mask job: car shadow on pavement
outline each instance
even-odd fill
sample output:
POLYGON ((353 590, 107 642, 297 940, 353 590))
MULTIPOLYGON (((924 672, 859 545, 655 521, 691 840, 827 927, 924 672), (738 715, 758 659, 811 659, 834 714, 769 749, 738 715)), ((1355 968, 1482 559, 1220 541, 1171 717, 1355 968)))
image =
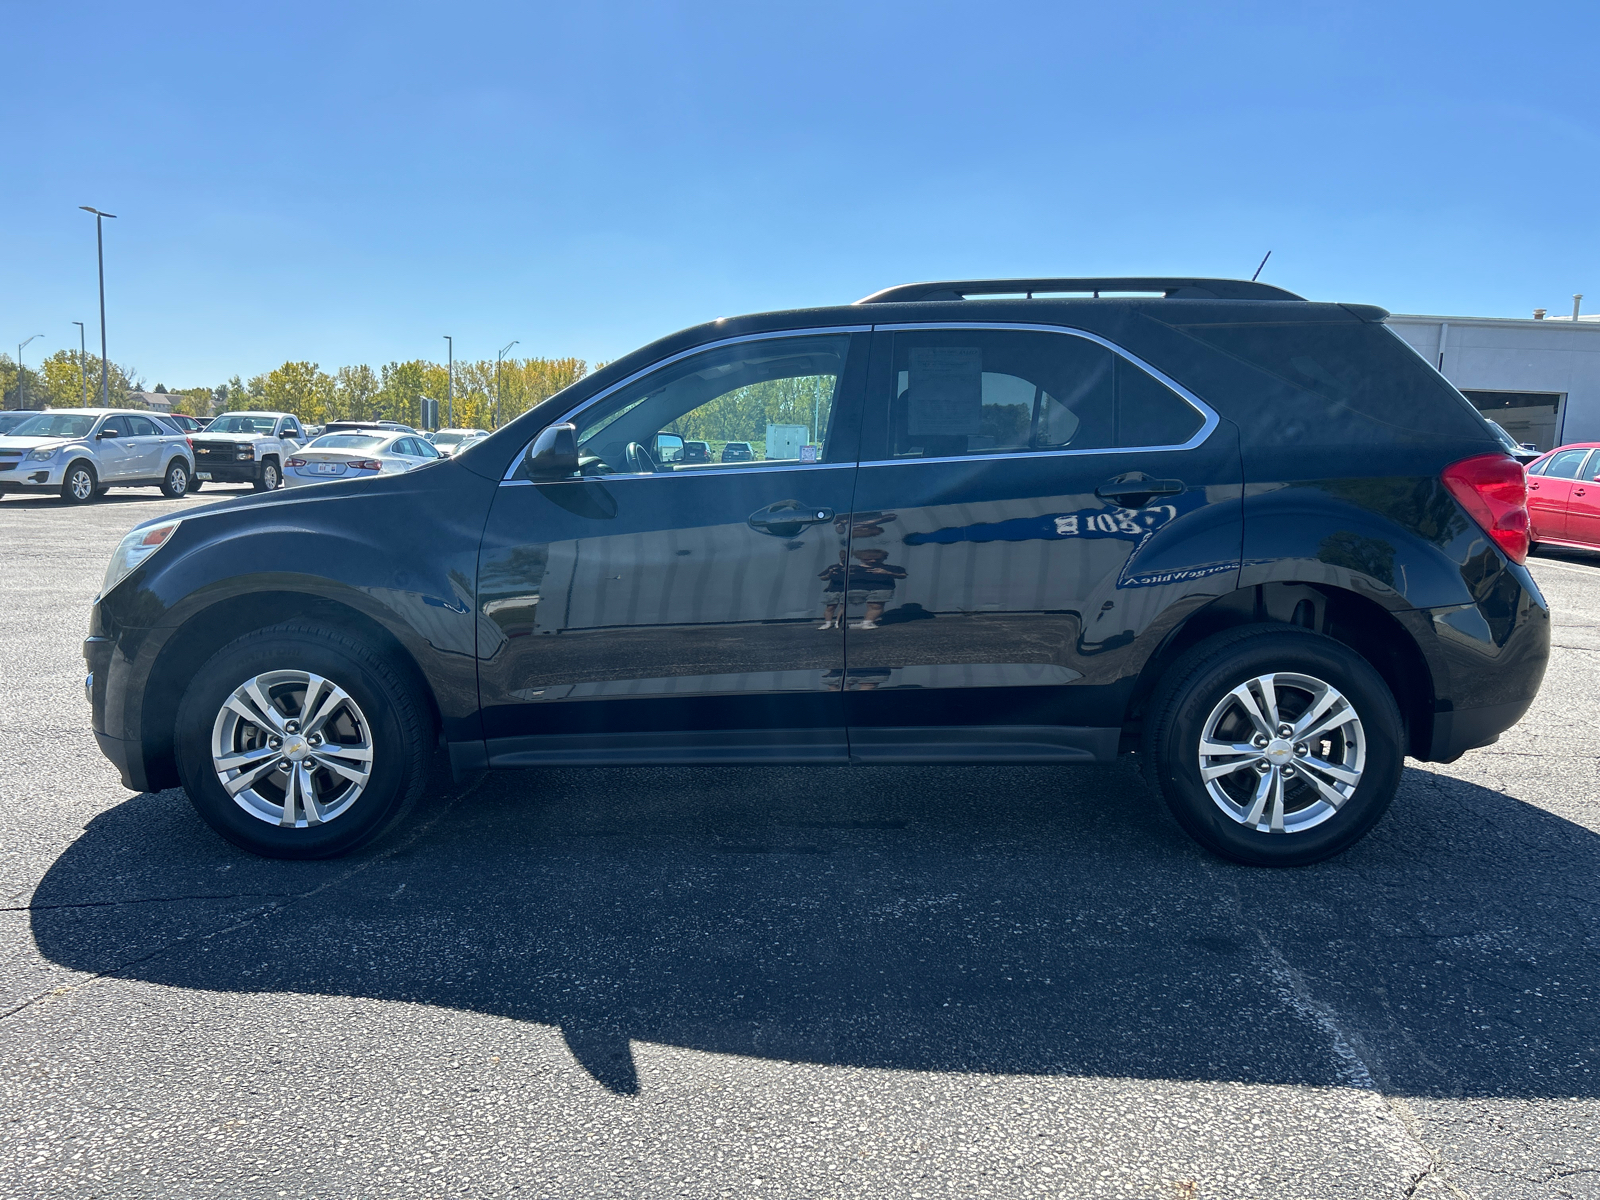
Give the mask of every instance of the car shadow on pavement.
POLYGON ((614 1093, 637 1091, 630 1040, 772 1059, 893 1069, 1377 1086, 1408 1095, 1596 1096, 1600 1009, 1594 1002, 1600 838, 1588 830, 1493 790, 1410 768, 1392 813, 1368 840, 1333 863, 1292 871, 1249 870, 1212 859, 1183 838, 1129 763, 1097 768, 754 768, 563 770, 490 776, 468 790, 440 788, 408 832, 356 858, 320 863, 264 862, 220 842, 175 792, 140 795, 95 819, 50 869, 32 898, 32 933, 45 956, 73 969, 201 990, 345 995, 426 1003, 559 1027, 577 1060, 614 1093))

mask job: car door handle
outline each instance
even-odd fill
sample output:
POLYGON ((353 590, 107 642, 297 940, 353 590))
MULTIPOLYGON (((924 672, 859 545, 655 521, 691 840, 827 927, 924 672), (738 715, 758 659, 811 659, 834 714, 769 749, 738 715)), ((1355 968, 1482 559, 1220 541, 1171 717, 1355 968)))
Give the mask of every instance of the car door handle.
POLYGON ((1187 490, 1184 481, 1173 479, 1155 479, 1138 472, 1133 472, 1115 478, 1104 483, 1097 488, 1095 493, 1099 498, 1130 508, 1143 507, 1154 498, 1179 495, 1187 490))
POLYGON ((1578 496, 1582 496, 1586 494, 1586 489, 1580 487, 1574 490, 1573 495, 1578 496))
POLYGON ((778 537, 792 538, 808 525, 829 522, 834 519, 834 510, 825 506, 804 505, 795 500, 783 500, 771 504, 748 517, 748 524, 756 531, 778 537))

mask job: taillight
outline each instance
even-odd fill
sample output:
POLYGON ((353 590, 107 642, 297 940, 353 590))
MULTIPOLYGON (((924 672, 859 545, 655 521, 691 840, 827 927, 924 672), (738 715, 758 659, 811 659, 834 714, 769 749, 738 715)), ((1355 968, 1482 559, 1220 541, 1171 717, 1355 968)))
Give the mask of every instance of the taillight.
POLYGON ((192 437, 186 436, 185 440, 192 452, 194 445, 192 437))
POLYGON ((1489 453, 1468 458, 1449 465, 1442 473, 1442 481, 1454 497, 1512 561, 1521 564, 1525 561, 1529 547, 1529 520, 1526 505, 1527 492, 1525 467, 1507 454, 1489 453))
POLYGON ((383 469, 383 463, 378 460, 352 460, 347 463, 348 468, 380 471, 383 469))
POLYGON ((286 461, 285 465, 289 467, 300 467, 305 466, 307 461, 302 458, 291 458, 286 461))

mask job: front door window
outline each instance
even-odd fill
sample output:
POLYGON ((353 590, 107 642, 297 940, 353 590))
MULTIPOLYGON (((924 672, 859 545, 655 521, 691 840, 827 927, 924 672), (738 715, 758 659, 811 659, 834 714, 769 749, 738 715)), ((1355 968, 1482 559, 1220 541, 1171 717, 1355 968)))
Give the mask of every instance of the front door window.
POLYGON ((580 456, 585 476, 709 471, 811 465, 835 460, 842 448, 829 440, 829 428, 850 342, 849 335, 823 335, 742 342, 705 351, 674 363, 597 403, 578 418, 580 456), (704 443, 708 452, 703 456, 684 452, 689 443, 704 443))

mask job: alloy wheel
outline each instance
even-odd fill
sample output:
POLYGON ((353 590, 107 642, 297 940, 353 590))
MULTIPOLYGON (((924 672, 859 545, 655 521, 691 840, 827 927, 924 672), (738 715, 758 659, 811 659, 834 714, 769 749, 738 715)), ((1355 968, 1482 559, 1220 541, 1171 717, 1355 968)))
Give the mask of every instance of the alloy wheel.
POLYGON ((369 785, 373 764, 373 743, 370 723, 352 697, 329 679, 305 671, 279 670, 258 674, 239 685, 224 702, 215 720, 211 745, 213 768, 226 793, 246 812, 262 821, 285 827, 304 828, 324 824, 349 811, 369 785))
POLYGON ((1314 827, 1331 818, 1358 788, 1366 762, 1366 741, 1361 718, 1345 696, 1328 683, 1309 675, 1285 672, 1256 676, 1236 686, 1219 700, 1204 723, 1197 759, 1205 789, 1218 808, 1238 824, 1266 833, 1297 833, 1314 827))
POLYGON ((74 500, 81 502, 87 502, 95 493, 95 486, 93 478, 89 471, 83 467, 72 470, 68 480, 68 485, 74 500))

